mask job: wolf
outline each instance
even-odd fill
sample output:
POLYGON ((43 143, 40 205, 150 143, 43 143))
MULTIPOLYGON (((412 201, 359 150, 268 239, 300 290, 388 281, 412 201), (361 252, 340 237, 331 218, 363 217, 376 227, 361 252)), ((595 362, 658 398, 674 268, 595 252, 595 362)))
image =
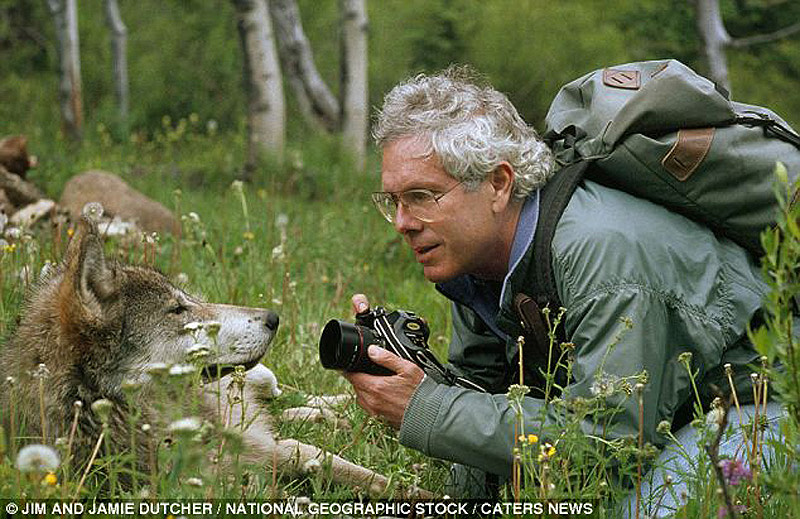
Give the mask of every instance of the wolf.
POLYGON ((294 439, 276 439, 268 416, 260 404, 276 390, 275 376, 261 363, 280 324, 277 313, 265 309, 207 303, 173 285, 163 274, 150 267, 119 262, 105 258, 96 215, 83 216, 60 264, 45 271, 25 299, 21 321, 0 354, 0 412, 7 431, 15 422, 9 410, 14 410, 17 427, 24 421, 25 440, 51 444, 57 438, 72 437, 74 465, 85 466, 101 433, 113 452, 125 452, 131 445, 130 413, 139 413, 141 422, 154 425, 146 431, 136 429, 137 461, 139 471, 151 470, 147 449, 169 426, 152 399, 155 375, 170 365, 186 366, 187 351, 196 351, 197 333, 212 335, 218 347, 205 350, 200 367, 205 384, 198 391, 204 419, 241 432, 245 461, 270 466, 286 476, 296 477, 321 464, 330 464, 332 481, 357 487, 374 496, 385 496, 389 486, 387 477, 294 439), (244 366, 244 384, 233 398, 226 389, 235 377, 234 366, 244 366), (91 404, 104 399, 112 403, 110 414, 104 418, 91 404), (135 393, 126 389, 140 387, 135 393))

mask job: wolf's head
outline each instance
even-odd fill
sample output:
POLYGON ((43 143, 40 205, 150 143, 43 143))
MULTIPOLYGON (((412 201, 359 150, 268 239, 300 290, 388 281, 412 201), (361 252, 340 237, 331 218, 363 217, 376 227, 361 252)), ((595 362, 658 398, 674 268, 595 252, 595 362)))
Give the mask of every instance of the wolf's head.
POLYGON ((165 276, 150 267, 128 265, 106 259, 95 219, 84 215, 66 253, 63 274, 56 293, 59 333, 59 343, 56 354, 78 366, 82 376, 92 381, 102 395, 107 398, 120 390, 123 380, 146 381, 148 369, 157 364, 174 365, 188 362, 200 352, 206 376, 216 376, 227 373, 236 365, 244 365, 247 370, 257 364, 267 351, 278 325, 278 314, 264 309, 205 303, 171 284, 165 276))

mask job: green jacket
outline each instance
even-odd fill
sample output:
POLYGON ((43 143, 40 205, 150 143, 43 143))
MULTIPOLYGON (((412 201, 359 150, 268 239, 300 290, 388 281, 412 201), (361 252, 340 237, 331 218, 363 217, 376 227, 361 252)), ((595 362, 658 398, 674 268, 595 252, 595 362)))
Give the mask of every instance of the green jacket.
MULTIPOLYGON (((680 407, 694 398, 689 375, 677 358, 683 352, 692 352, 692 369, 698 371, 697 385, 709 394, 712 383, 725 390, 729 386, 722 365, 732 363, 740 396, 751 394, 748 365, 759 357, 746 337, 746 326, 760 306, 767 289, 756 263, 742 248, 727 239, 716 237, 709 229, 650 202, 587 181, 577 189, 558 224, 552 244, 552 263, 559 295, 567 311, 564 319, 566 335, 575 346, 570 395, 590 398, 602 362, 602 372, 622 378, 646 371, 649 378, 644 390, 644 440, 662 447, 668 439, 656 431, 660 420, 672 421, 680 407), (633 325, 609 351, 620 330, 622 318, 631 318, 633 325)), ((515 293, 531 291, 534 260, 530 246, 510 274, 493 324, 481 319, 463 294, 453 304, 453 333, 449 354, 451 365, 476 382, 492 389, 492 395, 440 384, 425 376, 406 409, 400 431, 400 442, 434 457, 450 460, 506 477, 511 474, 515 416, 504 393, 517 371, 517 338, 522 331, 512 303, 515 293), (491 328, 503 332, 508 339, 502 340, 491 328)), ((606 433, 606 437, 637 436, 639 420, 637 397, 623 399, 623 409, 606 433)), ((525 433, 539 432, 542 399, 524 397, 525 433)), ((583 430, 598 435, 603 434, 587 421, 583 430)))

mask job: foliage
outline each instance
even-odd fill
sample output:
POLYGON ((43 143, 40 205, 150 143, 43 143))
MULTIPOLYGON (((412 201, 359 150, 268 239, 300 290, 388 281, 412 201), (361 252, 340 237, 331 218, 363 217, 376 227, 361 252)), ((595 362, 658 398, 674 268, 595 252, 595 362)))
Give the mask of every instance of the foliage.
MULTIPOLYGON (((593 0, 554 3, 543 0, 497 0, 489 3, 463 0, 386 0, 368 3, 370 105, 379 105, 385 92, 399 80, 413 73, 436 70, 453 62, 470 62, 510 97, 527 120, 540 127, 552 98, 561 85, 595 68, 635 60, 675 57, 703 71, 691 2, 667 3, 657 0, 624 0, 610 4, 593 0)), ((128 28, 131 105, 131 128, 148 136, 159 130, 164 114, 176 120, 194 113, 204 120, 215 119, 223 133, 240 127, 245 106, 241 78, 242 65, 235 19, 230 2, 165 2, 141 0, 121 3, 122 17, 128 28)), ((55 74, 57 63, 53 24, 44 2, 0 1, 0 98, 8 101, 0 105, 0 134, 25 133, 31 136, 38 128, 57 129, 58 113, 55 74)), ((796 90, 800 74, 800 38, 796 37, 728 52, 735 99, 771 107, 792 123, 800 123, 800 99, 784 93, 796 90)), ((100 3, 81 3, 79 14, 85 113, 89 128, 103 122, 117 139, 108 35, 100 3)), ((304 27, 314 50, 317 67, 333 92, 338 90, 339 72, 338 9, 335 0, 322 1, 299 1, 304 27)), ((788 1, 722 0, 727 25, 735 37, 772 31, 798 20, 798 3, 788 1)), ((289 140, 302 140, 312 131, 300 117, 289 117, 289 140)), ((297 110, 293 96, 289 93, 290 107, 297 110)))

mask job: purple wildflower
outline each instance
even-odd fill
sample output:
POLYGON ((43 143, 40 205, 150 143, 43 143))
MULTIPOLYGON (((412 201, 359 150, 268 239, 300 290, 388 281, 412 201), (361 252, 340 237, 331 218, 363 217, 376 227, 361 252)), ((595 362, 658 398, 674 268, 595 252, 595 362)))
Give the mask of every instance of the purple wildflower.
POLYGON ((738 485, 743 479, 751 480, 752 476, 752 473, 749 467, 744 464, 741 460, 735 459, 725 459, 720 462, 720 467, 724 478, 727 484, 734 486, 738 485))

